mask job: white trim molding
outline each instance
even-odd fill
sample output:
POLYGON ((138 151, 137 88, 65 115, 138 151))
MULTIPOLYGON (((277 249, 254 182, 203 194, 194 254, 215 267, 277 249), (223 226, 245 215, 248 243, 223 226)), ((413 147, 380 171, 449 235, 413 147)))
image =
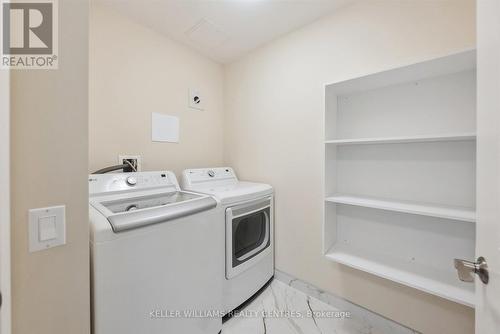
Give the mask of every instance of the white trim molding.
POLYGON ((1 186, 0 197, 0 290, 2 294, 2 305, 0 309, 0 334, 11 334, 11 275, 10 264, 11 260, 10 247, 10 148, 10 74, 8 70, 0 70, 0 182, 1 186))

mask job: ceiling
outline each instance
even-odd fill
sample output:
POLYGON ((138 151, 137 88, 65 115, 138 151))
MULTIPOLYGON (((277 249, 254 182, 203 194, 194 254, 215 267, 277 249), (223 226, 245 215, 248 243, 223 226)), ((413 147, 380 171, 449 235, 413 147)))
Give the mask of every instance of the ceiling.
POLYGON ((274 39, 309 23, 353 1, 354 0, 96 0, 96 2, 107 6, 138 23, 187 45, 214 60, 221 63, 231 62, 251 50, 274 39))

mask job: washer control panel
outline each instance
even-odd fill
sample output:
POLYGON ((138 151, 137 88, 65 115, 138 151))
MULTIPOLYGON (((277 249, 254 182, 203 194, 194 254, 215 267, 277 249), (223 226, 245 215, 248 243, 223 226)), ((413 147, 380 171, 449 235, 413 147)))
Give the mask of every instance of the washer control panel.
POLYGON ((180 188, 174 173, 167 171, 163 171, 159 172, 144 172, 116 174, 94 174, 89 176, 89 194, 95 194, 112 192, 136 189, 139 190, 145 190, 150 188, 169 187, 173 190, 179 190, 180 188))

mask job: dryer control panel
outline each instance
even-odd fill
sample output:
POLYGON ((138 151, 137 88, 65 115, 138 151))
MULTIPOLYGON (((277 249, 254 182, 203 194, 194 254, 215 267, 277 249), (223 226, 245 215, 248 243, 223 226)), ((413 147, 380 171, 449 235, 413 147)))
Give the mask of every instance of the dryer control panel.
POLYGON ((232 168, 228 167, 219 167, 215 168, 190 169, 183 171, 182 180, 182 185, 184 189, 188 189, 193 186, 205 184, 226 184, 238 182, 238 179, 232 168))

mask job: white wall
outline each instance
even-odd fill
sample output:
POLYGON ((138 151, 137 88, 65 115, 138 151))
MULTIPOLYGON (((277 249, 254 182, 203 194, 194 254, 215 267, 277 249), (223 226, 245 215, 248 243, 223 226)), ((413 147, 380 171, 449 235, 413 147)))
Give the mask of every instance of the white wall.
POLYGON ((12 296, 13 334, 90 334, 88 203, 88 183, 87 179, 88 157, 88 0, 59 0, 59 70, 12 70, 11 75, 11 181, 12 263, 12 296), (66 204, 66 245, 34 253, 28 252, 28 209, 66 204))
POLYGON ((143 170, 169 169, 179 174, 185 168, 203 167, 210 165, 221 165, 223 160, 223 71, 222 66, 202 56, 182 45, 131 21, 103 6, 97 5, 93 1, 91 11, 90 63, 90 108, 89 112, 90 160, 90 172, 107 166, 117 164, 118 154, 142 154, 143 170), (180 117, 180 143, 152 143, 151 138, 151 112, 163 113, 180 117), (190 87, 199 89, 205 101, 205 111, 198 111, 188 108, 188 91, 190 87))
POLYGON ((467 0, 419 1, 372 0, 358 2, 306 27, 283 37, 253 52, 225 68, 225 161, 235 168, 241 178, 272 183, 276 190, 276 264, 277 268, 424 333, 472 333, 474 329, 474 310, 347 267, 329 262, 322 256, 321 235, 323 196, 323 84, 347 79, 472 47, 475 43, 475 2, 467 0))

